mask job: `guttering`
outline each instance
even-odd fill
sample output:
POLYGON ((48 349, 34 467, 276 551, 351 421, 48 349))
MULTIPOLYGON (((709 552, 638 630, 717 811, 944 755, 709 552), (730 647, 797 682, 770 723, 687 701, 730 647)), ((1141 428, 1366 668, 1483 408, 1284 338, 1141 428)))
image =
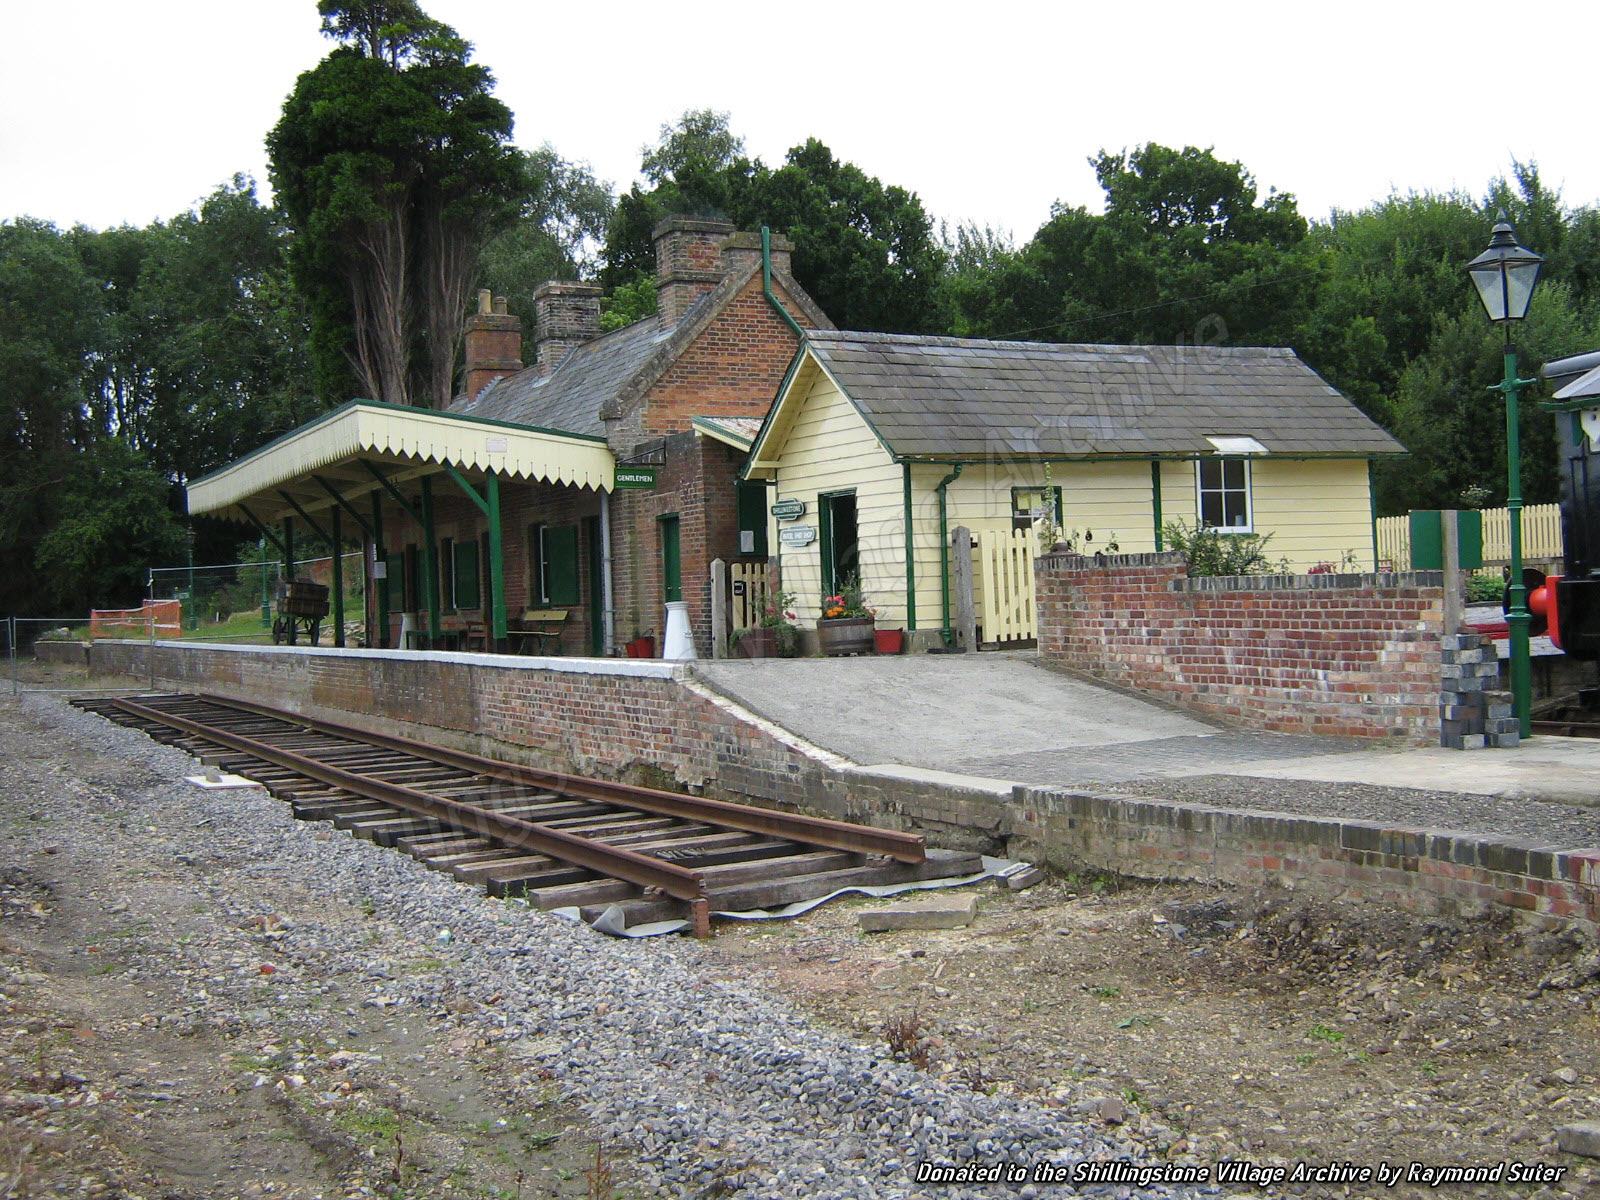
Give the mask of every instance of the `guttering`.
POLYGON ((949 534, 947 523, 947 487, 960 477, 966 463, 955 462, 950 464, 953 471, 936 485, 939 500, 939 515, 941 558, 942 627, 941 634, 947 646, 952 643, 950 580, 949 534))
POLYGON ((903 478, 903 496, 905 544, 906 598, 906 626, 908 632, 916 630, 915 560, 911 471, 910 463, 901 459, 903 478))
POLYGON ((763 225, 761 232, 763 287, 763 292, 767 300, 798 337, 803 341, 806 335, 805 329, 799 324, 778 299, 772 289, 771 253, 770 248, 770 228, 763 225))

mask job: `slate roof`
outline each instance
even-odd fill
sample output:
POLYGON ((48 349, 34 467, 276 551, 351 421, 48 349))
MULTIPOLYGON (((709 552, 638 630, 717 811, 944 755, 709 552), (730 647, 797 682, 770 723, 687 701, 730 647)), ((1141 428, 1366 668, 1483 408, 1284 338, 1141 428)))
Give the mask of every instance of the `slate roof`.
POLYGON ((541 377, 531 368, 500 379, 474 399, 463 397, 450 406, 451 412, 568 432, 606 436, 600 410, 620 394, 675 331, 661 328, 653 317, 601 336, 574 349, 550 376, 541 377))
MULTIPOLYGON (((675 326, 663 330, 655 316, 602 335, 573 349, 550 375, 541 378, 533 367, 497 380, 476 397, 457 396, 447 411, 558 431, 605 436, 604 418, 618 416, 629 401, 647 390, 723 310, 761 271, 759 263, 726 275, 716 286, 694 301, 675 326)), ((790 275, 773 274, 789 300, 817 327, 831 330, 832 324, 790 275)))
POLYGON ((1272 454, 1378 456, 1404 453, 1406 449, 1287 349, 1129 346, 1029 343, 834 331, 811 331, 806 344, 898 456, 943 459, 1117 455, 1214 455, 1208 436, 1255 436, 1272 454))

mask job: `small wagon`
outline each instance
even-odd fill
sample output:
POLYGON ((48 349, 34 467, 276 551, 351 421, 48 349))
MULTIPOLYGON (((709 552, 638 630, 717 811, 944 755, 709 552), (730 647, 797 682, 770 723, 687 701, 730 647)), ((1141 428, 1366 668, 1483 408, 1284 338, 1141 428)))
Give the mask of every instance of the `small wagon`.
POLYGON ((277 596, 277 613, 273 625, 273 639, 275 644, 295 645, 299 634, 303 631, 311 645, 317 645, 320 622, 329 614, 329 587, 306 580, 290 579, 280 583, 277 596))

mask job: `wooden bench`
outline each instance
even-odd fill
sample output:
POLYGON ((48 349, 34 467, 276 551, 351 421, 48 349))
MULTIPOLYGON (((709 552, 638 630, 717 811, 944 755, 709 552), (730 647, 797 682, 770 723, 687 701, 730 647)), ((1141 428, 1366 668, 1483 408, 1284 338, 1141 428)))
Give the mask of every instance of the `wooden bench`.
POLYGON ((530 609, 523 611, 519 618, 508 621, 508 638, 514 651, 520 654, 544 654, 549 652, 548 647, 551 642, 555 647, 554 653, 560 654, 560 640, 570 609, 530 609))

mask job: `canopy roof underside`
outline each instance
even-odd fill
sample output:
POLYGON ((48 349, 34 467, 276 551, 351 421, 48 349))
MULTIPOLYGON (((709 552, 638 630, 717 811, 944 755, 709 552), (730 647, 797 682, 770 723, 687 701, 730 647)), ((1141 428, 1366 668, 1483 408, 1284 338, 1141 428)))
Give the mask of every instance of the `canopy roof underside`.
POLYGON ((187 487, 189 513, 272 524, 287 517, 329 509, 336 504, 335 493, 347 502, 383 487, 378 477, 395 487, 451 467, 474 481, 492 472, 501 477, 610 491, 614 486, 615 459, 603 439, 430 410, 354 401, 274 441, 187 487))

